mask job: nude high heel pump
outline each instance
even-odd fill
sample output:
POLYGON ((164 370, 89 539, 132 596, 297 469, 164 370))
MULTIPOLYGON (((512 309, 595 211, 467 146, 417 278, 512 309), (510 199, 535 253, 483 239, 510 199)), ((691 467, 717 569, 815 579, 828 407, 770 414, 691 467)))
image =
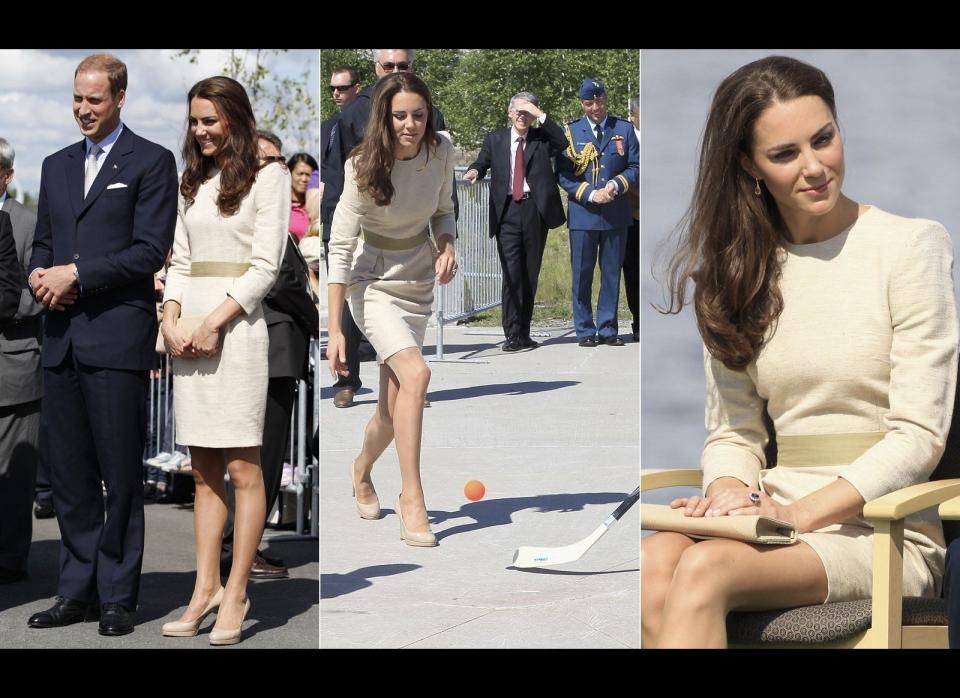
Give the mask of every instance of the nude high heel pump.
MULTIPOLYGON (((371 503, 362 503, 357 499, 355 503, 359 515, 362 519, 371 520, 376 520, 380 518, 381 511, 378 496, 376 501, 371 503)), ((354 464, 350 463, 350 476, 352 488, 352 496, 356 497, 356 488, 354 478, 354 464)))
POLYGON ((436 537, 429 529, 427 532, 414 532, 410 531, 405 527, 402 516, 400 504, 400 497, 398 496, 396 507, 396 511, 400 522, 400 527, 401 531, 400 536, 401 540, 408 545, 422 547, 433 547, 438 545, 436 537))
POLYGON ((162 635, 173 637, 192 637, 198 634, 200 625, 209 614, 218 610, 223 597, 224 589, 222 585, 217 592, 210 600, 199 616, 195 619, 190 621, 181 620, 165 623, 162 627, 162 635))
POLYGON ((250 609, 251 605, 249 598, 245 602, 243 615, 241 619, 240 626, 233 630, 224 630, 212 629, 209 638, 209 645, 222 646, 236 644, 240 642, 242 625, 250 609))

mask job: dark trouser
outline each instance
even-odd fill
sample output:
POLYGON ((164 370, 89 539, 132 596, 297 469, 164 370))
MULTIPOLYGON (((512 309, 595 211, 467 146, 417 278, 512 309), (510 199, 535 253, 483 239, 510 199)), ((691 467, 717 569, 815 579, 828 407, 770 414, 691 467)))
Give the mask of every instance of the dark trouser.
POLYGON ((27 561, 32 535, 32 517, 31 512, 36 466, 39 454, 40 418, 41 400, 7 406, 0 406, 0 568, 17 571, 26 571, 27 561))
POLYGON ((952 541, 947 550, 945 572, 943 586, 944 596, 947 603, 949 648, 954 649, 960 649, 960 538, 952 541))
POLYGON ((334 388, 351 388, 355 391, 360 389, 362 383, 360 377, 360 345, 363 340, 364 336, 356 324, 349 307, 348 303, 344 301, 341 314, 341 329, 345 338, 345 350, 349 373, 346 377, 341 375, 334 385, 334 388))
POLYGON ((639 306, 640 284, 639 272, 640 248, 639 219, 634 219, 631 225, 627 230, 627 238, 623 263, 623 277, 627 301, 632 317, 632 333, 639 333, 639 306))
POLYGON ((76 361, 71 350, 61 365, 44 370, 45 395, 41 409, 49 430, 47 440, 53 499, 61 535, 59 595, 84 602, 118 603, 131 612, 137 607, 144 542, 144 521, 142 475, 142 455, 146 439, 148 371, 111 369, 87 366, 76 361), (100 483, 106 485, 106 503, 100 483))
MULTIPOLYGON (((291 417, 295 396, 296 378, 290 377, 269 378, 268 391, 265 415, 263 441, 261 448, 261 465, 266 497, 266 514, 268 517, 279 492, 283 469, 284 455, 287 451, 291 417)), ((232 560, 233 525, 234 521, 235 505, 232 488, 227 488, 231 491, 228 500, 228 517, 224 532, 221 553, 221 566, 229 566, 232 560)))
POLYGON ((571 264, 572 272, 572 304, 577 338, 582 339, 598 335, 604 339, 618 335, 618 320, 617 316, 620 279, 626 241, 626 228, 604 230, 586 230, 570 229, 571 264), (596 324, 594 324, 592 305, 592 292, 593 276, 598 257, 600 266, 600 290, 597 305, 596 324))
POLYGON ((36 504, 52 504, 52 491, 50 480, 46 440, 47 438, 47 426, 45 421, 41 417, 39 429, 39 455, 36 466, 36 476, 34 496, 36 504))
POLYGON ((505 338, 529 339, 537 285, 548 232, 542 221, 533 198, 528 198, 515 203, 511 197, 508 201, 496 238, 498 254, 502 269, 502 315, 505 338))

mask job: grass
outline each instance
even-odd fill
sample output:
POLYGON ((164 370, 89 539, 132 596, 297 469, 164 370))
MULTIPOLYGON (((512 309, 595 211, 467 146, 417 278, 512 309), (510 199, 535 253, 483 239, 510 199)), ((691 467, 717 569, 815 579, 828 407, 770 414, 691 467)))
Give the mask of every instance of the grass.
MULTIPOLYGON (((545 325, 568 324, 572 322, 571 287, 571 267, 568 230, 565 226, 554 230, 549 233, 541 267, 533 316, 533 325, 545 325)), ((479 326, 502 326, 502 309, 498 307, 470 317, 457 323, 479 326)), ((618 314, 621 328, 626 327, 628 332, 632 317, 627 306, 626 297, 621 280, 618 314)), ((596 313, 596 303, 600 287, 599 263, 594 271, 593 294, 593 308, 596 313)))

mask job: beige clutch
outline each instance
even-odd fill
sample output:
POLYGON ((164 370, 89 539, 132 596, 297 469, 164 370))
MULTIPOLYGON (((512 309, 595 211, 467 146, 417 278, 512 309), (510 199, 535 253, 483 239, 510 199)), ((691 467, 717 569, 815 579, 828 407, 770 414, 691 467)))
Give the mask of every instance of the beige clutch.
MULTIPOLYGON (((190 333, 197 329, 203 322, 205 316, 189 316, 185 317, 181 316, 177 321, 177 326, 190 333)), ((156 345, 155 349, 157 353, 168 353, 168 352, 162 332, 158 330, 156 345)))
POLYGON ((707 517, 685 517, 682 508, 672 509, 668 505, 641 504, 641 529, 648 530, 680 532, 695 538, 725 538, 761 544, 791 545, 797 541, 797 532, 791 524, 760 515, 707 517))

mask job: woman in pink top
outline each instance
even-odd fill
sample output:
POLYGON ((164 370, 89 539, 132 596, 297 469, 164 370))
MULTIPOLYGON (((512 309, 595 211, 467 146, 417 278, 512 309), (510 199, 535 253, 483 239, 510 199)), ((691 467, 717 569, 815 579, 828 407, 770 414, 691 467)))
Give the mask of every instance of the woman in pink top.
POLYGON ((288 161, 287 165, 292 177, 291 194, 291 210, 289 231, 300 241, 310 227, 310 220, 305 206, 307 186, 313 173, 318 170, 318 164, 312 156, 303 152, 294 154, 288 161))

